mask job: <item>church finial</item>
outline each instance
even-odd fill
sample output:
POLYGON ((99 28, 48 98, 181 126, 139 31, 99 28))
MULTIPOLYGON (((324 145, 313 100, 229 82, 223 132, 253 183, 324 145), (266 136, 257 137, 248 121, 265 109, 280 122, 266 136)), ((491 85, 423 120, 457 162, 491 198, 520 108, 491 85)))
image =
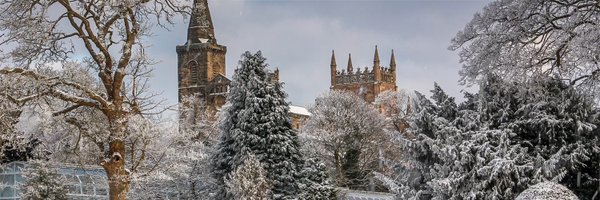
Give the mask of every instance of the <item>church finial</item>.
POLYGON ((351 59, 351 54, 349 54, 347 69, 349 75, 351 72, 353 72, 352 60, 351 59))
POLYGON ((188 42, 195 43, 216 43, 216 41, 213 24, 211 18, 210 12, 208 6, 208 0, 194 0, 193 8, 188 29, 188 42))
POLYGON ((335 54, 333 49, 332 52, 332 54, 330 68, 330 72, 331 86, 335 85, 336 84, 337 66, 335 58, 335 54))
POLYGON ((377 45, 375 47, 374 59, 374 63, 373 67, 374 77, 376 82, 380 82, 382 80, 382 76, 381 71, 380 62, 377 45))
POLYGON ((396 72, 396 63, 394 54, 394 50, 392 48, 390 63, 390 70, 394 72, 395 70, 396 72))
POLYGON ((377 45, 375 46, 374 61, 374 66, 379 66, 380 61, 379 56, 377 45))
POLYGON ((335 68, 336 65, 337 67, 335 56, 334 50, 332 50, 331 64, 329 65, 333 68, 335 68))

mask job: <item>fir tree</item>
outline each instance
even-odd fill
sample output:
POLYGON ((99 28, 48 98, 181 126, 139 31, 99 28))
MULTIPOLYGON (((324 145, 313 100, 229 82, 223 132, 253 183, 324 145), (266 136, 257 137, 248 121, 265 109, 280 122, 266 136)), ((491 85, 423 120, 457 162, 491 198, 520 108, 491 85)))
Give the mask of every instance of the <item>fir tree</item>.
POLYGON ((304 162, 304 167, 301 173, 301 181, 299 199, 308 200, 319 200, 336 199, 336 194, 335 189, 329 178, 325 164, 316 159, 307 159, 305 163, 304 162))
POLYGON ((273 185, 272 194, 272 199, 290 199, 295 198, 298 191, 297 179, 302 166, 302 161, 297 133, 293 130, 288 114, 289 108, 280 84, 272 81, 266 69, 267 65, 260 51, 255 54, 248 52, 244 53, 238 69, 236 69, 228 96, 228 103, 224 111, 225 119, 221 126, 222 134, 216 153, 213 157, 213 171, 218 183, 224 183, 224 177, 242 164, 246 154, 250 153, 256 155, 257 159, 263 164, 267 174, 273 185))
POLYGON ((418 137, 408 145, 409 152, 415 152, 417 164, 428 170, 422 172, 426 185, 418 190, 432 193, 433 197, 445 199, 512 199, 530 185, 546 180, 560 182, 574 191, 583 199, 590 199, 596 189, 592 184, 596 181, 598 161, 590 158, 598 158, 598 136, 594 135, 597 111, 593 108, 589 98, 560 80, 548 77, 540 77, 524 84, 504 81, 496 76, 490 75, 483 83, 479 94, 472 95, 466 94, 467 102, 460 105, 453 122, 448 120, 449 115, 443 112, 443 107, 450 107, 439 89, 433 89, 435 103, 430 103, 425 100, 414 119, 414 123, 425 125, 426 129, 415 128, 418 137), (418 132, 422 130, 430 130, 430 132, 418 132))

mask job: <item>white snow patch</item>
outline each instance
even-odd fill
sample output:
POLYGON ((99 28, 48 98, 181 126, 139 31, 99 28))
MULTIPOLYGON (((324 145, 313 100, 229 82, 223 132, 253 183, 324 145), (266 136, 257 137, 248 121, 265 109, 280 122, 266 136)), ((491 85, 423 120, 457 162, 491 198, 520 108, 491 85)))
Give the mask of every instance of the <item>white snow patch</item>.
POLYGON ((521 193, 515 200, 550 200, 548 199, 557 200, 579 200, 579 198, 570 190, 564 186, 554 182, 546 181, 532 186, 526 190, 521 193))
POLYGON ((289 108, 290 113, 297 114, 297 115, 310 116, 312 115, 307 109, 303 107, 295 106, 290 105, 289 108))

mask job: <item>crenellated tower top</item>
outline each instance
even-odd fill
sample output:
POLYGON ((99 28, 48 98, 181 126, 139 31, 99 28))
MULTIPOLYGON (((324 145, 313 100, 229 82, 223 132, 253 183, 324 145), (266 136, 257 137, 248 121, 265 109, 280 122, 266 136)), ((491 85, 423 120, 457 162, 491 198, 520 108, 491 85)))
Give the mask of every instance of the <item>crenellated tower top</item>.
POLYGON ((380 59, 377 46, 376 45, 373 60, 373 67, 358 68, 355 70, 353 66, 351 54, 349 54, 348 63, 346 70, 337 71, 334 52, 332 50, 331 67, 331 89, 336 89, 353 91, 357 94, 363 96, 363 98, 369 102, 373 101, 375 96, 381 92, 387 90, 397 90, 396 83, 396 66, 395 57, 393 51, 390 60, 390 66, 387 68, 381 66, 380 59))

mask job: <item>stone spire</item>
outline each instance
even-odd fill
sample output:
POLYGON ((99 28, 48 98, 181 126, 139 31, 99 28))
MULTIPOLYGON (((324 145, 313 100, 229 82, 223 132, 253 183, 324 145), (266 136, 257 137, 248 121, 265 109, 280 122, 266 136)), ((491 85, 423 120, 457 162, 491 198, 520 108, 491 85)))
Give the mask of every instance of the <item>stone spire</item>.
POLYGON ((332 50, 331 62, 330 67, 330 74, 331 84, 332 86, 335 85, 336 81, 337 70, 337 66, 335 56, 334 50, 332 50))
POLYGON ((211 18, 210 12, 208 6, 208 0, 194 0, 194 3, 189 25, 188 30, 188 43, 194 44, 199 43, 211 43, 216 44, 216 41, 213 24, 211 18))
POLYGON ((347 69, 348 74, 351 74, 349 73, 353 72, 352 60, 351 59, 351 54, 349 54, 347 69))
POLYGON ((374 66, 380 66, 380 62, 378 50, 377 45, 375 46, 374 61, 374 66))
POLYGON ((379 55, 377 46, 375 46, 374 61, 373 71, 374 73, 375 81, 378 82, 382 80, 381 70, 380 63, 379 55))
POLYGON ((394 50, 392 48, 390 63, 390 70, 393 72, 397 71, 396 70, 396 63, 394 54, 394 50))
POLYGON ((336 65, 337 67, 335 56, 334 50, 332 50, 331 63, 330 65, 333 69, 336 65))

